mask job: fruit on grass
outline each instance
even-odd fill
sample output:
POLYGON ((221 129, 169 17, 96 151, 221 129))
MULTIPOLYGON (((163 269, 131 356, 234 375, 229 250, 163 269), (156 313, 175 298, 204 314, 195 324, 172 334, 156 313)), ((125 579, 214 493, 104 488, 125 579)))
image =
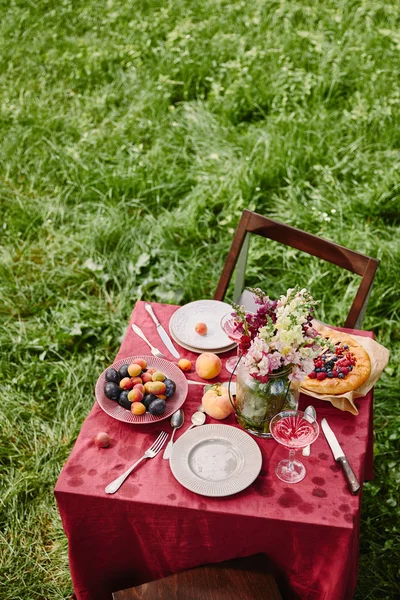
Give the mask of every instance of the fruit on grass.
POLYGON ((128 400, 131 402, 141 402, 143 398, 143 394, 139 389, 135 388, 134 387, 128 394, 128 400))
POLYGON ((220 358, 215 354, 210 352, 206 352, 199 355, 196 361, 195 367, 198 375, 204 379, 212 379, 219 375, 221 371, 222 367, 222 363, 220 358))
POLYGON ((164 383, 166 387, 165 392, 164 392, 167 398, 171 397, 175 392, 176 390, 176 385, 174 381, 170 379, 166 378, 164 381, 164 383))
POLYGON ((138 364, 133 363, 128 366, 128 372, 130 377, 136 377, 140 375, 142 371, 142 367, 138 364))
POLYGON ((195 325, 195 330, 198 334, 203 336, 207 334, 207 326, 205 323, 201 322, 200 322, 195 325))
POLYGON ((152 381, 154 382, 159 381, 163 382, 165 380, 165 376, 162 372, 158 371, 156 371, 156 372, 152 374, 152 381))
POLYGON ((191 361, 187 359, 180 359, 177 364, 179 368, 183 371, 190 371, 192 367, 191 361))
POLYGON ((145 405, 146 409, 148 409, 150 404, 155 400, 157 400, 157 396, 155 394, 149 393, 145 393, 143 397, 142 403, 145 405))
POLYGON ((152 374, 151 374, 147 372, 143 373, 141 378, 143 383, 145 384, 146 383, 152 381, 152 374))
POLYGON ((146 411, 146 407, 140 402, 133 402, 131 405, 131 410, 132 414, 137 415, 141 415, 145 413, 146 411))
POLYGON ((121 379, 128 377, 130 377, 128 370, 128 366, 130 365, 124 364, 119 368, 118 373, 121 379))
POLYGON ((129 377, 124 377, 120 382, 120 388, 123 390, 128 390, 132 389, 134 384, 133 383, 131 378, 129 377))
POLYGON ((206 413, 211 417, 217 419, 223 419, 230 415, 234 410, 229 398, 228 389, 220 384, 215 384, 202 396, 202 405, 206 413))
POLYGON ((117 371, 113 367, 109 367, 111 368, 107 369, 105 376, 106 381, 109 382, 113 382, 118 384, 120 380, 120 377, 117 371))
POLYGON ((136 360, 135 358, 135 364, 137 364, 141 366, 142 370, 146 369, 147 365, 147 364, 146 360, 141 358, 137 358, 136 360))
POLYGON ((104 393, 106 396, 108 398, 117 402, 119 398, 121 393, 121 389, 117 383, 111 382, 107 382, 104 387, 104 393))
POLYGON ((105 432, 100 432, 94 437, 94 442, 97 446, 101 448, 105 448, 109 446, 110 442, 110 438, 108 434, 105 432))
POLYGON ((144 384, 145 390, 147 392, 153 393, 156 395, 160 394, 164 394, 164 393, 166 389, 165 383, 160 381, 154 381, 156 382, 151 381, 144 384))
POLYGON ((166 407, 166 403, 165 400, 159 399, 157 397, 157 399, 151 402, 148 409, 151 414, 155 416, 158 416, 164 413, 166 407))

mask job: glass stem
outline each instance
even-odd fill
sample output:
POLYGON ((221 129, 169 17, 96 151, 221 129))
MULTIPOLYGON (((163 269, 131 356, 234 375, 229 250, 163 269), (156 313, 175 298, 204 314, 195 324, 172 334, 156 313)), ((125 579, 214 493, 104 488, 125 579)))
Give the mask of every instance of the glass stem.
POLYGON ((294 469, 293 460, 294 462, 295 454, 296 450, 292 448, 292 449, 289 450, 289 456, 288 471, 293 471, 294 469))

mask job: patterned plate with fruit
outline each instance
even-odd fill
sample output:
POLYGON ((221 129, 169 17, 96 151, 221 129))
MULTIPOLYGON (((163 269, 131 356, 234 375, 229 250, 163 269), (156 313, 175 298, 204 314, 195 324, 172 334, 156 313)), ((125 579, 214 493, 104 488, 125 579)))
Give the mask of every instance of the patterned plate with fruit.
POLYGON ((188 390, 188 383, 183 373, 178 367, 167 360, 152 356, 140 355, 119 360, 101 374, 96 384, 95 395, 100 407, 110 416, 120 421, 136 424, 147 424, 156 422, 169 417, 182 406, 186 398, 188 390))

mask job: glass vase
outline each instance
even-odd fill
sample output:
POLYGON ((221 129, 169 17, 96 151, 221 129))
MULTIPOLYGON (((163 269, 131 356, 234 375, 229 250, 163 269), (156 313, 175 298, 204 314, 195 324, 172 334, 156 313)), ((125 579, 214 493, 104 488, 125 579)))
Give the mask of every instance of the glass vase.
POLYGON ((298 403, 290 388, 290 383, 289 376, 291 372, 291 367, 286 367, 276 372, 269 375, 269 379, 267 383, 261 383, 251 376, 244 365, 240 363, 237 371, 236 388, 236 417, 238 422, 245 430, 254 435, 265 438, 272 438, 269 427, 271 419, 277 414, 283 410, 297 410, 298 403))

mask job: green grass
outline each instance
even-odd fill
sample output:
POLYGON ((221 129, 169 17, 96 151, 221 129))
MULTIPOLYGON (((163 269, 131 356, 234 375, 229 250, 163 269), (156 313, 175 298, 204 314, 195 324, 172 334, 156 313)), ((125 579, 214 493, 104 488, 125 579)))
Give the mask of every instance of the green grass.
MULTIPOLYGON (((356 600, 385 600, 399 596, 399 399, 400 129, 399 9, 397 0, 330 0, 162 1, 13 0, 0 3, 0 213, 0 367, 1 379, 0 596, 5 600, 58 600, 71 594, 66 542, 54 502, 53 487, 93 401, 93 388, 99 373, 116 355, 133 303, 139 298, 177 304, 212 296, 241 211, 246 207, 381 259, 363 328, 375 331, 376 339, 391 350, 391 360, 375 389, 376 478, 364 488, 361 530, 361 564, 356 600)), ((345 275, 312 267, 291 252, 281 254, 255 243, 249 268, 249 282, 278 295, 295 282, 306 283, 321 302, 319 317, 336 323, 344 319, 354 285, 345 275)))

